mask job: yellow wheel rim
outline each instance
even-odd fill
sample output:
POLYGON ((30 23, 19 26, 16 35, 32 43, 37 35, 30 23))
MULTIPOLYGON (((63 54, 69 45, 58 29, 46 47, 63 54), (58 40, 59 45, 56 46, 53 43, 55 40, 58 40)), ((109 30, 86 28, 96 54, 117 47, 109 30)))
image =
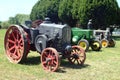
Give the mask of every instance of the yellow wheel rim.
POLYGON ((106 40, 103 40, 101 43, 103 48, 107 47, 108 44, 106 40))
POLYGON ((85 42, 80 42, 79 45, 80 46, 85 50, 86 50, 87 46, 85 42))
POLYGON ((93 43, 94 47, 93 47, 96 51, 100 46, 98 42, 95 42, 93 43))

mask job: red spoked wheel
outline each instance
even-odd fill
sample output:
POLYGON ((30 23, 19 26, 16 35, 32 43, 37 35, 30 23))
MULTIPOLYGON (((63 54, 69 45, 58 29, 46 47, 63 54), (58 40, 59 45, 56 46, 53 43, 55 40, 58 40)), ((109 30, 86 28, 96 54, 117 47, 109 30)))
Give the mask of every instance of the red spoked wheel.
POLYGON ((69 58, 68 59, 72 64, 83 65, 85 61, 86 57, 85 50, 79 46, 72 46, 72 51, 69 58))
POLYGON ((45 70, 54 72, 55 71, 58 69, 60 63, 58 51, 57 53, 56 49, 52 48, 47 48, 43 50, 41 56, 41 61, 42 65, 45 70))
POLYGON ((21 27, 17 25, 13 26, 10 26, 7 31, 5 37, 4 41, 5 49, 7 57, 8 58, 10 62, 14 63, 18 63, 22 61, 26 58, 29 48, 27 39, 28 39, 27 35, 21 27))

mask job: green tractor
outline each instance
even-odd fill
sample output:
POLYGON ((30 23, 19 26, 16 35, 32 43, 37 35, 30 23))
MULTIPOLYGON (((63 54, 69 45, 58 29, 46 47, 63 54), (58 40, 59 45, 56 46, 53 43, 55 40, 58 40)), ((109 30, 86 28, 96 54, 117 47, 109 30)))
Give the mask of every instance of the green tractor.
POLYGON ((72 33, 71 31, 72 37, 72 42, 71 40, 72 44, 81 46, 85 51, 89 51, 88 50, 90 46, 93 51, 99 51, 100 50, 102 46, 99 40, 95 39, 93 35, 93 30, 87 29, 81 29, 77 27, 73 28, 72 29, 72 33))

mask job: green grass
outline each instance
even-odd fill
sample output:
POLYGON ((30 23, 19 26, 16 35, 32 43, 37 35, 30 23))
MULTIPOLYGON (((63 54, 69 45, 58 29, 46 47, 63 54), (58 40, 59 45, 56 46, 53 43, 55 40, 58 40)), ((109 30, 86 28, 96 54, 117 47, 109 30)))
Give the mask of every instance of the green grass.
POLYGON ((38 53, 34 52, 29 53, 28 57, 26 62, 22 64, 14 64, 10 63, 6 57, 4 49, 4 37, 6 30, 0 30, 0 80, 120 80, 120 47, 120 43, 119 38, 116 42, 116 47, 112 48, 102 48, 102 50, 98 52, 92 51, 87 52, 86 54, 87 56, 84 66, 79 66, 71 65, 68 61, 64 60, 61 61, 60 69, 56 72, 48 72, 44 70, 43 69, 40 62, 40 56, 38 53))

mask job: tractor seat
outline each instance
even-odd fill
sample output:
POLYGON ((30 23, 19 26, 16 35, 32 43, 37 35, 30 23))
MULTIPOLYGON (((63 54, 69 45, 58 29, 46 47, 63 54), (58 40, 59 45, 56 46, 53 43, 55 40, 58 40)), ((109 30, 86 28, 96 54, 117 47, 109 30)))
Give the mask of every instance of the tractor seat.
POLYGON ((41 20, 36 20, 32 22, 32 28, 36 28, 37 27, 44 21, 41 20))
POLYGON ((30 29, 28 26, 21 24, 23 25, 20 25, 22 28, 27 30, 30 29))

